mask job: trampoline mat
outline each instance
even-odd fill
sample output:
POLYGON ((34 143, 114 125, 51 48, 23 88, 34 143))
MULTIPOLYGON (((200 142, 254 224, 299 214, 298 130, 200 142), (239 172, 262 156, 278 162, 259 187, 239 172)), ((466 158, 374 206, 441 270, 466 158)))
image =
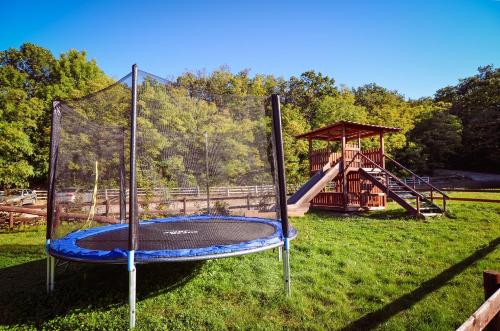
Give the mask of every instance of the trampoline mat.
MULTIPOLYGON (((156 222, 149 224, 146 222, 140 224, 138 235, 138 250, 170 250, 200 248, 204 248, 219 245, 231 245, 267 237, 272 236, 276 233, 277 229, 272 224, 250 221, 241 221, 214 219, 199 221, 192 221, 156 222)), ((112 250, 118 248, 126 250, 128 246, 128 227, 99 233, 77 240, 76 244, 83 248, 94 250, 112 250)))

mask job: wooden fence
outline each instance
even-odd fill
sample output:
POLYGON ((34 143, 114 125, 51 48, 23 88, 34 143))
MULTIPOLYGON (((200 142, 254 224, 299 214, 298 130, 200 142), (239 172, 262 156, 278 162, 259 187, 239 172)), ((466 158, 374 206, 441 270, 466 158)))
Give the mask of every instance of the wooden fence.
MULTIPOLYGON (((275 187, 272 185, 258 185, 254 186, 238 186, 216 187, 210 187, 209 190, 211 196, 225 196, 229 197, 233 196, 250 195, 257 195, 270 194, 274 193, 275 187)), ((154 188, 152 189, 138 188, 138 196, 144 196, 148 195, 159 196, 201 196, 206 195, 206 188, 198 187, 187 187, 165 188, 154 188)), ((107 199, 114 198, 119 196, 119 189, 102 189, 97 192, 97 198, 107 199)), ((35 190, 38 200, 47 200, 47 190, 35 190)), ((86 192, 85 190, 84 194, 91 194, 91 192, 86 192)))
MULTIPOLYGON (((275 202, 272 198, 276 195, 273 193, 267 193, 257 190, 259 194, 255 195, 253 191, 247 191, 247 194, 234 195, 234 192, 230 191, 230 196, 223 195, 211 196, 210 201, 211 208, 217 208, 217 203, 222 202, 221 208, 229 209, 246 210, 266 208, 272 208, 275 202)), ((201 210, 197 206, 193 209, 192 203, 200 203, 204 204, 208 201, 206 196, 184 195, 185 196, 169 197, 169 203, 179 203, 181 206, 164 209, 159 209, 149 208, 149 204, 161 202, 161 197, 146 202, 146 206, 139 207, 139 215, 149 215, 154 214, 171 215, 187 214, 201 210)), ((8 227, 12 229, 15 223, 20 223, 34 221, 36 217, 25 217, 21 215, 32 215, 45 218, 47 214, 45 205, 32 205, 22 206, 0 205, 0 212, 8 213, 8 227)), ((93 220, 100 223, 105 223, 114 224, 120 222, 117 220, 118 214, 116 207, 114 213, 112 208, 118 206, 118 199, 109 195, 108 199, 99 199, 96 204, 96 207, 105 206, 93 216, 93 220)), ((79 220, 88 218, 88 213, 81 210, 75 213, 75 208, 88 208, 93 204, 89 201, 74 203, 57 205, 55 219, 79 220)), ((139 204, 142 205, 146 201, 141 201, 139 196, 139 204)))

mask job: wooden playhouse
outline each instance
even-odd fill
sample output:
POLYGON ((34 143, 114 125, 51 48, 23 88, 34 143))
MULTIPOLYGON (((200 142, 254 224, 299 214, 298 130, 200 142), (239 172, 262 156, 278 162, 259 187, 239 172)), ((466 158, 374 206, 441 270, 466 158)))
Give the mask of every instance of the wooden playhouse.
POLYGON ((310 179, 294 194, 288 200, 288 210, 291 215, 302 216, 309 208, 344 212, 363 211, 381 209, 386 208, 388 197, 403 206, 411 214, 417 216, 431 216, 440 215, 445 209, 445 194, 385 154, 384 145, 384 134, 399 132, 399 128, 359 123, 347 121, 342 121, 296 136, 299 139, 307 139, 309 143, 309 165, 310 179), (392 162, 395 167, 411 175, 413 179, 413 187, 407 184, 391 172, 386 169, 386 162, 392 162), (361 149, 361 138, 376 137, 379 143, 377 148, 361 149), (327 147, 313 149, 314 140, 326 142, 327 147), (439 194, 443 201, 443 208, 439 207, 433 202, 439 194), (415 187, 418 180, 420 187, 415 187))

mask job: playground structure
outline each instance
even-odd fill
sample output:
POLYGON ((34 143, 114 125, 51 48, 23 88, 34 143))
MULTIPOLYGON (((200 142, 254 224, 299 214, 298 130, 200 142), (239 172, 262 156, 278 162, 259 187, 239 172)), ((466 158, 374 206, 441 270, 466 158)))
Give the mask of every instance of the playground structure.
POLYGON ((446 209, 446 194, 385 154, 384 141, 384 134, 401 131, 399 128, 357 123, 348 121, 342 121, 296 136, 299 139, 307 139, 309 143, 309 165, 310 179, 294 194, 287 201, 289 214, 296 216, 301 216, 310 209, 329 210, 345 212, 350 212, 382 209, 386 207, 388 198, 392 199, 406 209, 411 216, 424 217, 441 215, 446 209), (392 162, 393 166, 404 172, 411 174, 413 181, 413 187, 409 186, 394 174, 386 169, 386 162, 392 162), (379 147, 365 150, 361 149, 361 139, 370 137, 378 137, 379 147), (328 147, 313 150, 313 141, 322 141, 327 143, 328 147), (438 206, 435 201, 439 196, 442 200, 442 207, 438 206), (418 180, 422 186, 417 189, 415 184, 418 180), (331 151, 334 146, 338 146, 338 151, 331 151))

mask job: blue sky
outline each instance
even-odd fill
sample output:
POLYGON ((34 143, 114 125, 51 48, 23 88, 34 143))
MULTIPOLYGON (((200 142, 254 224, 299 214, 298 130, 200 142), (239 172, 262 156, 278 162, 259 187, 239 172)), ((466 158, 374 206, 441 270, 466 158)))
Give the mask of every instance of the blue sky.
POLYGON ((408 1, 263 1, 223 0, 201 1, 96 1, 33 1, 3 1, 0 13, 0 49, 19 46, 24 42, 33 42, 49 49, 56 55, 71 48, 85 50, 90 58, 94 58, 105 72, 115 78, 119 78, 129 72, 131 63, 138 63, 140 69, 166 77, 172 77, 185 71, 212 70, 226 64, 235 72, 249 67, 252 73, 268 73, 287 78, 311 69, 327 74, 341 84, 353 87, 372 82, 397 90, 408 97, 432 96, 438 88, 457 83, 458 79, 474 74, 478 66, 489 64, 500 65, 500 0, 408 1))

